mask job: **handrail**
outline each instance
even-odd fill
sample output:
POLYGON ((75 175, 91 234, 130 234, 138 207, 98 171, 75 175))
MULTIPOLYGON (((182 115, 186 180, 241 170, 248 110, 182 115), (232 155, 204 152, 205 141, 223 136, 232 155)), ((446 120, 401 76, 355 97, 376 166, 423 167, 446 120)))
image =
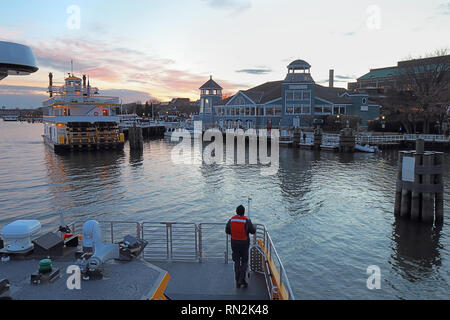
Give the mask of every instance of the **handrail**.
MULTIPOLYGON (((185 222, 147 222, 125 221, 99 221, 102 231, 102 237, 104 241, 116 242, 121 241, 123 236, 130 234, 148 241, 148 245, 141 254, 144 259, 151 259, 155 261, 189 261, 202 263, 208 259, 223 259, 224 263, 229 263, 231 238, 225 232, 225 223, 202 223, 198 224, 185 222), (224 235, 222 239, 217 234, 224 235)), ((266 284, 270 294, 270 298, 278 297, 285 293, 287 299, 295 299, 283 265, 269 233, 264 224, 255 224, 256 232, 252 237, 251 250, 255 248, 264 264, 264 274, 266 278, 266 284)), ((75 222, 69 225, 73 233, 81 233, 82 224, 75 222)), ((259 271, 251 269, 255 272, 259 271)))

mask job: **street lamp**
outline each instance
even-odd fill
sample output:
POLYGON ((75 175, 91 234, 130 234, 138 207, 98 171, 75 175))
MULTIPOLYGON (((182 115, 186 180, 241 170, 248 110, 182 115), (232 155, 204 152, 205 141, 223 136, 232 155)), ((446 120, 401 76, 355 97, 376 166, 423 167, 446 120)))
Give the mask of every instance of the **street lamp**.
POLYGON ((385 129, 386 119, 386 118, 383 114, 381 123, 382 125, 382 129, 385 129))

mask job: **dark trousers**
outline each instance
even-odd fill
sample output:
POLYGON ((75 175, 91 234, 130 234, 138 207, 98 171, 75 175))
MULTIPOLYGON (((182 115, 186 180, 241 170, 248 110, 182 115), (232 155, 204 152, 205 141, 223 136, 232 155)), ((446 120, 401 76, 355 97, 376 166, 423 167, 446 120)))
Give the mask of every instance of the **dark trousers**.
POLYGON ((248 268, 249 250, 249 241, 231 241, 232 254, 232 258, 234 262, 235 278, 236 282, 243 280, 245 280, 247 268, 248 268))

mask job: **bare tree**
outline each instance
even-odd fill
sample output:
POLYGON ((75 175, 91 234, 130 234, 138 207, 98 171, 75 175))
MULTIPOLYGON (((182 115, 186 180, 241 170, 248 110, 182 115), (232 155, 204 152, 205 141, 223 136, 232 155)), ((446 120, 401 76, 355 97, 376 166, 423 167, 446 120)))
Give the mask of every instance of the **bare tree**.
POLYGON ((384 108, 385 113, 392 120, 400 121, 408 132, 416 132, 418 122, 423 124, 422 129, 424 133, 429 133, 431 129, 431 124, 438 121, 441 127, 445 119, 447 106, 450 106, 450 57, 448 49, 440 49, 424 58, 400 62, 398 66, 398 72, 396 78, 396 86, 387 93, 384 108))

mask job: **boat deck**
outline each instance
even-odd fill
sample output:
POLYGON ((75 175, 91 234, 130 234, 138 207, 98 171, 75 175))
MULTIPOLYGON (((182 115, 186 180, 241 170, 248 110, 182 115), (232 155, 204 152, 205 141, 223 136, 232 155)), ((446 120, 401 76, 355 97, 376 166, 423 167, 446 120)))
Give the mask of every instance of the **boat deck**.
POLYGON ((246 288, 236 288, 234 278, 234 267, 233 263, 213 262, 208 261, 203 263, 189 262, 152 262, 157 266, 169 272, 171 279, 166 290, 166 295, 169 299, 178 300, 269 300, 269 297, 265 281, 264 275, 252 272, 247 280, 250 285, 246 288))
POLYGON ((147 300, 152 298, 159 287, 167 272, 141 259, 129 262, 111 261, 106 263, 104 270, 104 277, 100 280, 81 281, 81 288, 72 290, 67 287, 67 281, 71 274, 66 273, 68 267, 77 263, 72 259, 54 259, 52 264, 54 269, 59 268, 59 276, 51 282, 36 285, 30 284, 30 278, 31 274, 36 273, 39 266, 39 259, 17 261, 13 260, 1 265, 1 274, 0 278, 4 278, 8 280, 10 284, 10 297, 14 300, 147 300))

